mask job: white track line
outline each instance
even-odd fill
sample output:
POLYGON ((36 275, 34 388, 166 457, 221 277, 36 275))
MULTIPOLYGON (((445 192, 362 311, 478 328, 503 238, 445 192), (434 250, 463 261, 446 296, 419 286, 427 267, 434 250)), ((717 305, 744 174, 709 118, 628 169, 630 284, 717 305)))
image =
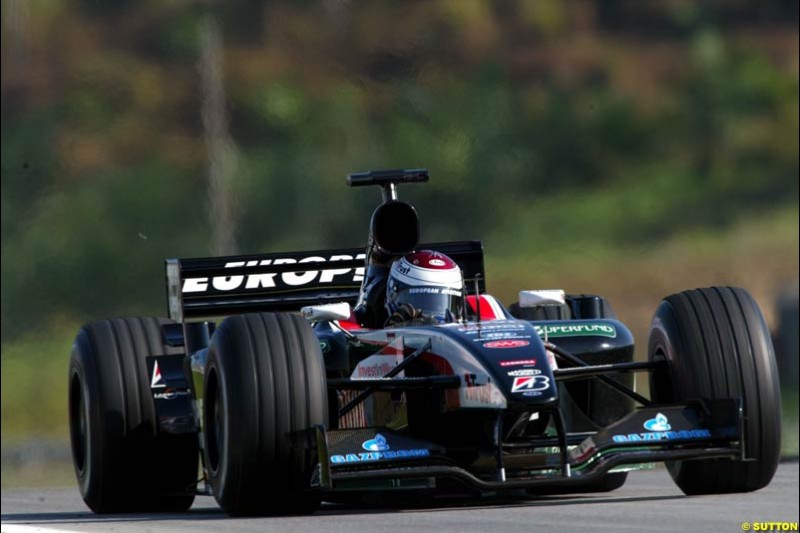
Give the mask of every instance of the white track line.
POLYGON ((33 525, 4 524, 0 524, 0 533, 63 533, 69 530, 58 529, 33 525))

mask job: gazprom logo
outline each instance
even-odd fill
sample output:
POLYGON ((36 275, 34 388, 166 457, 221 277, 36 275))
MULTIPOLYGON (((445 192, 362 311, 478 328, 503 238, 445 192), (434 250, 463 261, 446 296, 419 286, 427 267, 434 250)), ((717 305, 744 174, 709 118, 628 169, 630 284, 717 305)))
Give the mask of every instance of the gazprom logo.
POLYGON ((668 419, 663 413, 657 413, 655 417, 644 422, 643 426, 648 432, 644 433, 612 435, 612 440, 617 443, 640 442, 650 442, 664 440, 677 440, 708 439, 712 437, 710 430, 705 428, 673 431, 668 419))
POLYGON ((670 425, 666 416, 661 413, 657 413, 655 417, 644 422, 643 427, 650 431, 667 431, 671 429, 671 425, 670 425))
POLYGON ((623 434, 613 435, 612 440, 616 443, 627 443, 634 442, 638 443, 645 442, 650 442, 666 440, 683 440, 706 439, 710 439, 712 435, 709 429, 692 429, 690 430, 668 431, 653 431, 644 433, 630 434, 625 435, 623 434))
POLYGON ((382 434, 377 433, 374 438, 366 441, 362 443, 362 448, 368 451, 377 452, 386 451, 390 449, 390 447, 385 438, 382 434))
POLYGON ((365 440, 361 446, 367 452, 331 455, 330 461, 335 464, 363 462, 385 460, 408 459, 412 458, 425 457, 430 456, 430 450, 421 448, 415 449, 410 449, 392 450, 385 437, 381 433, 376 433, 373 439, 365 440))

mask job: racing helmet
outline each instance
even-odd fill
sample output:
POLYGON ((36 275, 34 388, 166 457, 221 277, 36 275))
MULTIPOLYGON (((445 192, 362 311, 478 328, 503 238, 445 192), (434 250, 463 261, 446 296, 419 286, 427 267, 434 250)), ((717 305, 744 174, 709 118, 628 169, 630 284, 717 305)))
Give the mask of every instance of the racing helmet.
POLYGON ((442 253, 429 250, 423 250, 406 255, 392 264, 387 282, 386 307, 390 315, 410 306, 415 312, 413 318, 433 323, 452 322, 461 317, 463 308, 463 278, 461 270, 451 258, 442 253))

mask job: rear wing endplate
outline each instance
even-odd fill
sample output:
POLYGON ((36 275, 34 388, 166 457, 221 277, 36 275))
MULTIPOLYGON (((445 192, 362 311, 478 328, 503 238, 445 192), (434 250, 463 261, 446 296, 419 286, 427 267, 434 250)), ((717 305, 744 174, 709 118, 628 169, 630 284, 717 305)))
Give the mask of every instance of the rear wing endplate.
MULTIPOLYGON (((169 317, 178 322, 257 311, 296 311, 307 305, 341 302, 356 303, 365 269, 365 251, 362 247, 335 250, 186 259, 166 259, 167 300, 169 317)), ((481 292, 486 291, 483 260, 483 244, 479 241, 457 241, 420 245, 417 249, 432 249, 446 254, 460 265, 467 283, 480 273, 481 292)))

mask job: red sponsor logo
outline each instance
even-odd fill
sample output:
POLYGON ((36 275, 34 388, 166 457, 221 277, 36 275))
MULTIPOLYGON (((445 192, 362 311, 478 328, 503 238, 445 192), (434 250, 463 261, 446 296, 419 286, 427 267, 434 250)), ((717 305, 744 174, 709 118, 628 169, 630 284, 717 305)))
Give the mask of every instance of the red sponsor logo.
POLYGON ((435 251, 425 250, 406 256, 406 260, 414 265, 420 266, 424 268, 437 269, 452 269, 457 267, 456 263, 446 255, 435 251))
POLYGON ((154 365, 152 378, 151 383, 151 388, 161 388, 166 386, 163 381, 161 372, 157 360, 154 365))
POLYGON ((499 364, 501 367, 518 366, 535 366, 537 360, 533 359, 526 359, 524 360, 516 360, 500 361, 499 364))
POLYGON ((549 388, 550 378, 542 375, 534 375, 536 376, 520 377, 515 377, 512 386, 511 393, 522 392, 541 391, 549 388))
POLYGON ((483 345, 486 348, 499 349, 512 348, 516 348, 526 346, 530 344, 530 342, 525 340, 497 340, 495 341, 488 342, 483 345))

